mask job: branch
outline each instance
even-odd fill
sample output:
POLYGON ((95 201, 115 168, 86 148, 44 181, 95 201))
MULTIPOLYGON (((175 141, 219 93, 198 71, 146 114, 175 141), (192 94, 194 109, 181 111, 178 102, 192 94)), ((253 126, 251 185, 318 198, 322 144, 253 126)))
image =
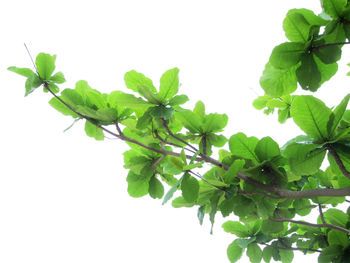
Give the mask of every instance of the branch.
POLYGON ((312 47, 312 51, 313 51, 317 50, 316 51, 324 48, 332 46, 336 46, 350 44, 350 42, 339 42, 337 43, 333 43, 325 44, 320 46, 314 47, 312 47))
POLYGON ((259 243, 255 242, 258 244, 261 244, 266 246, 271 247, 278 249, 286 250, 303 251, 308 251, 317 252, 321 253, 322 251, 320 250, 308 248, 303 248, 287 247, 279 247, 265 243, 259 243))
POLYGON ((155 130, 154 133, 156 138, 160 140, 162 142, 166 144, 174 146, 174 147, 183 148, 188 151, 193 153, 194 155, 196 152, 192 150, 185 147, 185 149, 183 146, 173 143, 167 141, 161 137, 160 136, 157 130, 155 130))
POLYGON ((348 171, 347 170, 338 154, 337 153, 333 148, 331 145, 326 145, 325 147, 331 155, 332 155, 336 162, 339 168, 345 177, 346 176, 349 180, 350 178, 350 172, 348 171))
POLYGON ((273 218, 269 218, 270 221, 277 222, 290 222, 292 223, 304 225, 317 228, 329 228, 337 230, 343 232, 347 234, 350 234, 350 230, 334 225, 330 224, 324 224, 326 223, 320 224, 315 224, 302 221, 295 220, 284 218, 277 219, 273 218))
POLYGON ((327 224, 325 220, 324 215, 323 213, 321 204, 318 204, 319 211, 321 220, 323 224, 327 224))

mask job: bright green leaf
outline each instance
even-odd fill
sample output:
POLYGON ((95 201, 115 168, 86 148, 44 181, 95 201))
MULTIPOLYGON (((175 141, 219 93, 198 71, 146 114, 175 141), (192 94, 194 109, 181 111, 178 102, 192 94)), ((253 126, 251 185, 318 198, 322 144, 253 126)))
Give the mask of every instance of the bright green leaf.
POLYGON ((332 245, 334 246, 329 246, 324 248, 318 258, 318 263, 327 263, 334 262, 333 259, 338 258, 340 254, 341 256, 342 254, 342 247, 337 245, 332 245))
POLYGON ((54 82, 58 84, 61 84, 65 82, 66 81, 64 76, 62 72, 58 72, 54 74, 50 79, 50 81, 54 82))
POLYGON ((134 95, 123 93, 125 92, 117 91, 113 91, 109 96, 109 100, 113 101, 116 105, 119 105, 125 107, 129 107, 133 109, 146 109, 151 106, 152 106, 152 104, 143 100, 143 99, 135 97, 134 95))
POLYGON ((36 63, 37 70, 39 75, 42 80, 47 81, 49 80, 51 76, 55 69, 55 65, 56 55, 51 56, 51 55, 44 53, 39 53, 36 58, 35 65, 36 63))
POLYGON ((270 263, 272 256, 274 248, 267 246, 263 249, 263 253, 262 256, 263 258, 266 263, 270 263))
POLYGON ((63 114, 63 115, 68 116, 72 116, 74 118, 78 118, 79 116, 75 113, 69 109, 69 108, 56 98, 54 96, 49 102, 50 105, 55 109, 63 114))
POLYGON ((291 108, 291 115, 295 123, 309 136, 317 140, 325 140, 328 136, 327 125, 331 112, 329 108, 320 100, 310 95, 304 96, 295 96, 291 108))
POLYGON ((28 77, 25 83, 25 96, 29 95, 31 93, 42 84, 42 82, 37 75, 33 73, 32 75, 28 77))
POLYGON ((324 211, 324 216, 327 223, 333 224, 342 227, 346 227, 347 221, 348 223, 349 216, 343 212, 337 209, 333 208, 330 208, 332 209, 328 209, 325 213, 324 211))
POLYGON ((170 98, 169 105, 172 106, 181 105, 187 102, 190 99, 185 95, 178 95, 174 96, 171 100, 170 98))
POLYGON ((330 16, 333 18, 337 19, 337 18, 341 17, 347 5, 347 0, 322 0, 321 2, 323 10, 330 16))
POLYGON ((290 250, 279 249, 279 254, 281 258, 282 263, 292 263, 294 256, 294 252, 290 250))
POLYGON ((247 227, 241 223, 236 221, 226 221, 222 226, 225 232, 233 234, 237 236, 237 237, 244 238, 250 237, 250 234, 247 227))
POLYGON ((274 212, 276 208, 275 204, 273 204, 270 200, 266 198, 262 198, 262 199, 256 202, 257 210, 259 216, 263 219, 267 219, 270 217, 272 217, 274 212))
POLYGON ((225 126, 227 125, 228 119, 227 115, 225 114, 210 113, 204 117, 204 122, 202 125, 202 131, 203 133, 218 132, 222 131, 225 126))
POLYGON ((153 81, 146 77, 141 73, 139 73, 134 70, 127 72, 124 77, 124 80, 127 87, 128 88, 136 92, 139 92, 138 89, 139 86, 144 86, 149 88, 151 92, 156 92, 156 88, 153 85, 153 81))
POLYGON ((28 78, 33 74, 35 74, 32 69, 26 68, 18 68, 14 66, 6 68, 10 71, 14 72, 18 74, 28 78))
POLYGON ((166 100, 170 100, 176 93, 177 95, 179 84, 179 80, 178 76, 179 70, 178 68, 174 68, 165 72, 162 76, 160 80, 159 95, 161 99, 166 100))
POLYGON ((343 232, 342 232, 333 229, 328 232, 328 237, 327 235, 329 245, 339 245, 343 247, 343 248, 347 248, 347 247, 349 244, 349 239, 347 234, 343 232))
POLYGON ((274 222, 269 220, 265 220, 262 222, 262 226, 261 230, 263 233, 270 234, 275 234, 280 232, 283 231, 284 227, 284 224, 281 222, 274 222))
POLYGON ((104 135, 102 130, 95 125, 88 121, 86 121, 85 124, 85 131, 87 135, 88 136, 96 139, 97 140, 104 140, 104 135))
POLYGON ((255 148, 255 153, 261 162, 265 160, 269 160, 274 157, 280 155, 280 149, 278 144, 270 137, 264 137, 258 142, 255 148))
MULTIPOLYGON (((144 196, 148 194, 149 184, 150 177, 153 175, 148 172, 142 174, 144 175, 140 175, 133 173, 131 170, 128 174, 127 179, 126 179, 128 183, 128 191, 129 195, 136 198, 144 196)), ((147 172, 147 169, 143 170, 147 172)))
POLYGON ((164 188, 161 182, 155 177, 155 176, 151 177, 151 178, 149 182, 149 188, 148 190, 151 197, 155 199, 157 198, 160 199, 163 197, 164 193, 164 188))
POLYGON ((297 83, 296 70, 300 65, 296 65, 288 69, 278 69, 272 66, 271 63, 267 63, 260 79, 260 84, 268 96, 275 97, 275 98, 292 93, 297 89, 297 83))
POLYGON ((137 88, 137 90, 141 96, 143 96, 149 102, 157 105, 162 104, 162 100, 161 99, 157 93, 152 91, 149 87, 140 85, 137 88))
POLYGON ((350 94, 348 94, 334 110, 333 113, 334 114, 329 116, 331 117, 330 118, 327 126, 330 127, 329 132, 330 136, 332 136, 337 127, 338 127, 339 123, 343 117, 345 112, 350 98, 350 94), (334 117, 332 118, 331 118, 332 116, 334 117))
POLYGON ((232 154, 246 159, 249 159, 256 163, 256 164, 260 162, 254 151, 257 144, 259 140, 255 137, 248 137, 243 133, 238 133, 236 134, 231 136, 229 140, 229 147, 232 154))

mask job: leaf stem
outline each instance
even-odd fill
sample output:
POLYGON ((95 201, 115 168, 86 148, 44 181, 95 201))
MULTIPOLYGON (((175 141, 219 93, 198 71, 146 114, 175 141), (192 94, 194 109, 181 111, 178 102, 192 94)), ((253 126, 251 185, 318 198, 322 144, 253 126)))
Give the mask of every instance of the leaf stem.
POLYGON ((346 176, 349 180, 350 178, 350 172, 347 170, 338 154, 331 145, 327 144, 325 147, 331 155, 332 155, 336 162, 339 168, 345 177, 346 176))

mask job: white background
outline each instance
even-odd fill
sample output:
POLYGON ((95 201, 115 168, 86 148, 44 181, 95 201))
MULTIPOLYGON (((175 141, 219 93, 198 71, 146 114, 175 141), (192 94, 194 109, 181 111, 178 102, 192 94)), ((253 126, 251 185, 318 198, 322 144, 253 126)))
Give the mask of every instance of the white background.
MULTIPOLYGON (((7 71, 7 66, 33 67, 22 42, 27 44, 34 56, 41 51, 57 55, 56 69, 65 73, 67 81, 63 86, 73 88, 75 82, 81 79, 87 80, 92 87, 108 93, 114 90, 125 90, 123 76, 125 72, 134 69, 153 79, 156 86, 163 71, 175 67, 180 67, 181 93, 188 95, 191 100, 187 105, 190 109, 198 99, 204 101, 208 112, 228 113, 229 122, 224 135, 228 137, 239 131, 259 137, 270 135, 281 144, 302 132, 290 121, 283 125, 277 123, 277 116, 267 116, 251 107, 252 101, 263 92, 259 85, 259 78, 274 45, 287 41, 282 30, 282 20, 290 8, 310 8, 317 13, 321 11, 318 1, 275 0, 255 1, 193 0, 129 1, 20 1, 13 0, 0 2, 1 39, 0 44, 1 115, 0 146, 2 156, 0 160, 0 262, 107 262, 154 262, 228 262, 225 249, 235 237, 222 231, 221 225, 225 220, 218 214, 213 236, 209 234, 210 228, 207 217, 203 226, 199 226, 195 209, 175 209, 169 204, 162 206, 160 201, 149 198, 133 199, 127 195, 126 171, 123 167, 122 153, 127 149, 123 142, 107 139, 100 143, 84 135, 82 123, 63 133, 73 120, 57 112, 47 104, 51 95, 42 93, 40 88, 24 99, 24 78, 7 71)), ((348 69, 345 63, 349 62, 349 52, 344 52, 338 75, 322 87, 317 96, 326 100, 329 107, 337 104, 348 92, 349 80, 345 75, 348 69)), ((316 262, 315 256, 306 257, 297 252, 295 258, 316 262)), ((245 255, 240 262, 248 262, 245 255)))

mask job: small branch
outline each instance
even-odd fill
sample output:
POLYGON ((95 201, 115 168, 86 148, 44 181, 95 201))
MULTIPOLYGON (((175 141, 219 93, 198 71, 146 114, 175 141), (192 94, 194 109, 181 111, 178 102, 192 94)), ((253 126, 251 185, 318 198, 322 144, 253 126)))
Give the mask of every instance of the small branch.
POLYGON ((312 47, 312 51, 313 51, 317 50, 316 51, 324 48, 332 46, 336 46, 350 44, 350 42, 340 42, 336 43, 332 43, 326 44, 316 47, 312 47))
POLYGON ((180 148, 184 148, 184 150, 186 150, 193 153, 193 154, 197 153, 192 150, 185 147, 185 148, 183 147, 180 145, 173 143, 167 141, 161 137, 160 136, 157 130, 155 130, 154 133, 156 138, 160 140, 162 142, 169 145, 180 148))
POLYGON ((279 247, 265 243, 259 243, 255 242, 258 244, 261 244, 266 246, 271 247, 278 249, 285 250, 302 251, 306 251, 317 252, 321 253, 323 251, 321 250, 314 249, 308 248, 303 248, 287 247, 279 247))
POLYGON ((323 224, 327 224, 325 220, 324 215, 323 213, 321 204, 318 204, 319 211, 321 220, 323 224))
POLYGON ((347 170, 338 154, 337 153, 333 148, 331 145, 326 145, 325 147, 331 155, 332 155, 336 162, 339 168, 345 177, 346 176, 349 180, 350 178, 350 172, 348 171, 347 170))
POLYGON ((174 134, 173 133, 168 126, 166 122, 162 117, 161 120, 163 124, 164 127, 170 136, 183 143, 188 146, 196 152, 199 150, 197 149, 193 146, 182 139, 178 137, 174 134))
POLYGON ((117 131, 118 131, 119 135, 123 135, 123 133, 120 128, 119 125, 119 123, 117 122, 115 123, 116 127, 117 131))
POLYGON ((277 196, 273 196, 264 192, 258 191, 246 191, 238 190, 238 194, 245 195, 263 195, 269 198, 274 199, 281 199, 281 198, 277 196))
POLYGON ((213 187, 221 191, 225 191, 224 189, 214 185, 208 181, 202 176, 198 174, 193 172, 194 171, 188 170, 189 173, 202 180, 213 187))
POLYGON ((276 219, 274 218, 269 218, 270 221, 277 222, 290 222, 292 223, 304 225, 317 228, 329 228, 337 230, 343 232, 347 234, 350 234, 350 230, 334 225, 330 224, 315 224, 302 221, 293 220, 285 218, 276 219))

